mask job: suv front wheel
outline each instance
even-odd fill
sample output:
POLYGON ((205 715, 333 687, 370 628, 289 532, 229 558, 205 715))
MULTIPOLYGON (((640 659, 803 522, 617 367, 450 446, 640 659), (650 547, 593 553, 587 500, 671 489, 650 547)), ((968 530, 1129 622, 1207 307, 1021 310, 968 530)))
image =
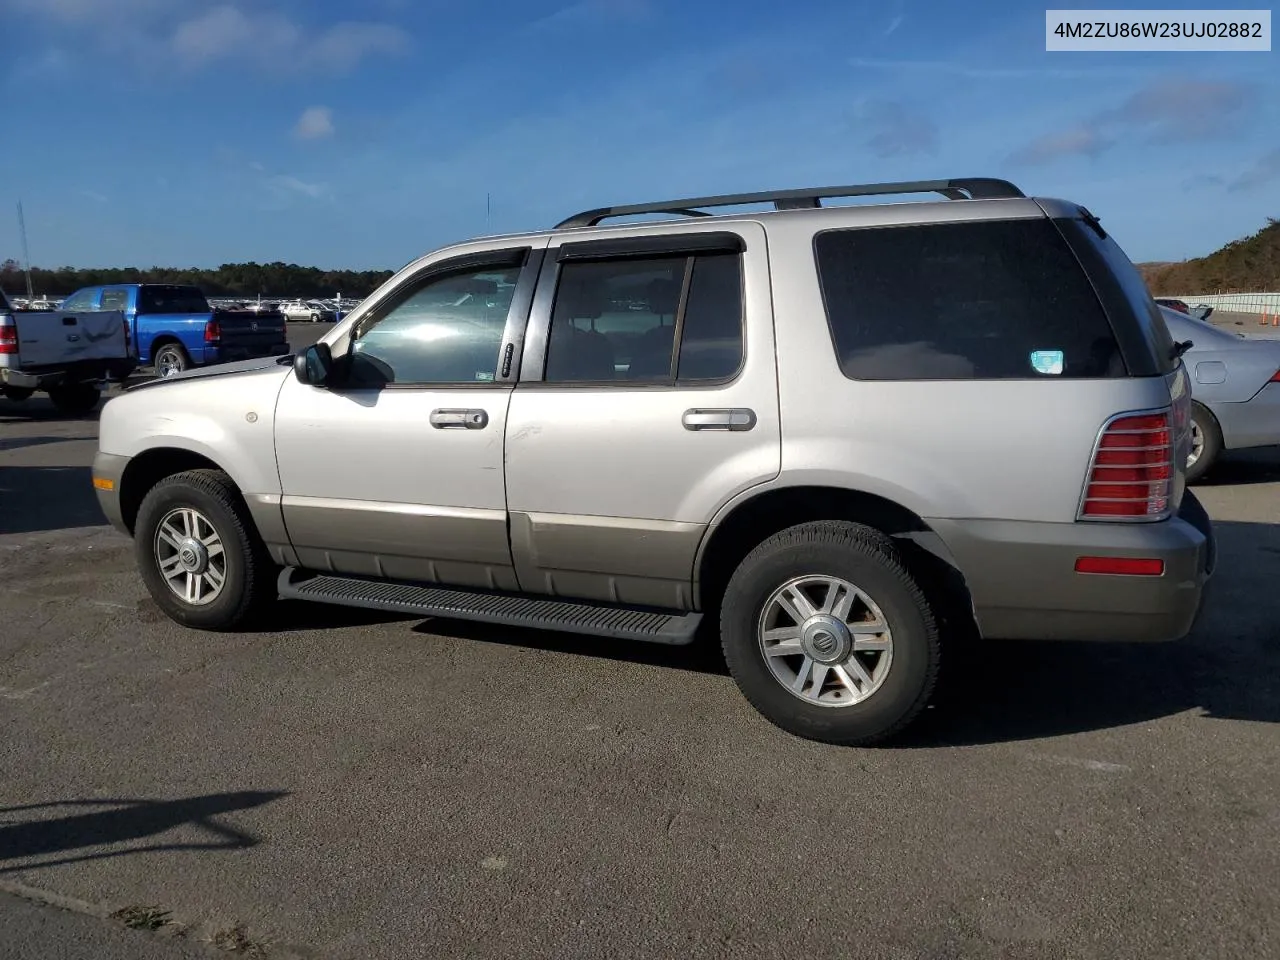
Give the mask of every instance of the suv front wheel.
POLYGON ((867 745, 890 737, 906 727, 926 705, 936 682, 940 659, 938 629, 929 603, 886 536, 866 525, 824 520, 791 527, 765 540, 744 559, 731 578, 722 603, 721 628, 723 650, 731 673, 745 697, 770 721, 788 732, 810 739, 844 745, 867 745))
POLYGON ((201 469, 170 476, 153 487, 141 503, 134 531, 136 557, 144 581, 153 599, 172 620, 190 627, 213 630, 229 630, 241 625, 264 603, 276 597, 275 571, 239 493, 228 476, 219 470, 201 469))

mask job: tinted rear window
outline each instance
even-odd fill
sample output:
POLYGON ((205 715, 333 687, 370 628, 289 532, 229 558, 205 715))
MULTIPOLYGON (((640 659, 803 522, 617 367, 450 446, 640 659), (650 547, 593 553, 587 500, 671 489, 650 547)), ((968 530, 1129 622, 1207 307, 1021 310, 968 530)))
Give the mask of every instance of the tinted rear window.
POLYGON ((1048 218, 840 230, 821 233, 815 239, 817 264, 832 337, 841 367, 847 377, 863 380, 1071 378, 1125 376, 1126 368, 1110 324, 1090 283, 1063 238, 1048 218))
POLYGON ((139 290, 138 305, 138 313, 153 314, 207 313, 212 310, 203 294, 197 287, 171 286, 144 286, 139 290))
POLYGON ((1135 376, 1171 372, 1178 364, 1173 355, 1173 341, 1161 318, 1160 311, 1139 272, 1115 240, 1104 230, 1091 227, 1079 218, 1056 220, 1064 236, 1093 278, 1114 324, 1121 324, 1128 342, 1122 344, 1135 376))

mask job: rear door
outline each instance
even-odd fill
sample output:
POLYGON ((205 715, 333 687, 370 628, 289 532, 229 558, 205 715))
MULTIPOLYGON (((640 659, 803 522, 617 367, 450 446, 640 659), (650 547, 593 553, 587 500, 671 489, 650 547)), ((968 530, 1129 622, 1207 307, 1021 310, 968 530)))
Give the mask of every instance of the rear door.
POLYGON ((542 270, 507 426, 506 464, 513 558, 524 591, 678 609, 691 609, 694 556, 709 522, 728 498, 777 476, 781 454, 769 270, 763 227, 750 221, 674 231, 669 225, 617 241, 615 231, 576 233, 571 237, 553 237, 542 270))

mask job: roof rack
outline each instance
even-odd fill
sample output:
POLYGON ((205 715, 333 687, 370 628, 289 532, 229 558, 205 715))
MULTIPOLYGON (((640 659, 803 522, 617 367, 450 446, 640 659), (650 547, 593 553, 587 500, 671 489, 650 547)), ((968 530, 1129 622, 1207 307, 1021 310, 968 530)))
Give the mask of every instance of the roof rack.
POLYGON ((597 225, 606 218, 651 213, 668 213, 694 217, 705 217, 714 215, 698 208, 730 206, 757 203, 773 203, 776 210, 820 208, 822 199, 861 196, 873 196, 916 193, 937 193, 950 200, 1011 198, 1021 198, 1026 195, 1009 181, 992 178, 960 178, 946 180, 910 181, 724 195, 592 209, 581 212, 557 224, 556 229, 597 225))

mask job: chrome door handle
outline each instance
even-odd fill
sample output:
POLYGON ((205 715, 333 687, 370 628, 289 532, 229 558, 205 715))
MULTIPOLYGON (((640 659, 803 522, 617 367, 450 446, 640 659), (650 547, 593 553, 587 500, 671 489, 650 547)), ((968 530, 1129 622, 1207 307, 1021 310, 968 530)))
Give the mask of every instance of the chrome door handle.
POLYGON ((683 426, 689 430, 710 430, 749 431, 756 425, 756 416, 753 410, 745 408, 728 408, 724 409, 690 409, 685 412, 682 419, 683 426))
POLYGON ((481 409, 436 409, 430 413, 430 422, 433 427, 440 429, 452 428, 475 429, 483 429, 488 424, 488 417, 487 412, 481 409))

